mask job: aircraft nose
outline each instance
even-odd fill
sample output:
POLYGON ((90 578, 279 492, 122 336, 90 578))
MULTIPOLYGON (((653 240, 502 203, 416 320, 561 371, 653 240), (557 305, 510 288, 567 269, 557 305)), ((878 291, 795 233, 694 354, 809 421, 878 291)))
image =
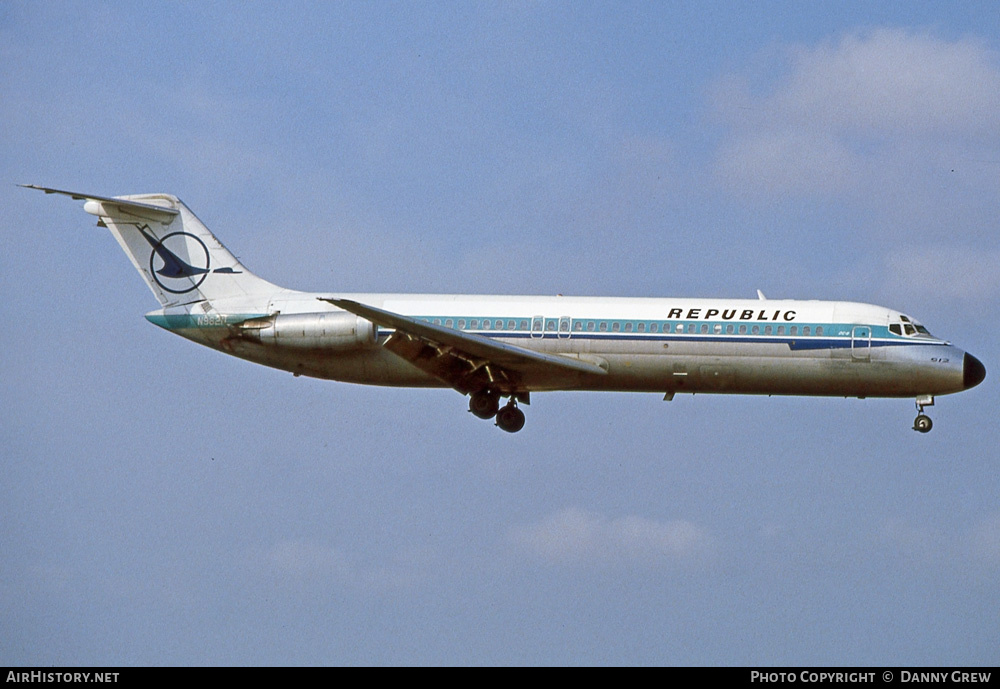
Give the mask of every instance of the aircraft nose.
POLYGON ((968 389, 977 385, 983 381, 986 375, 986 371, 982 362, 972 355, 965 353, 963 364, 963 383, 964 389, 968 389))

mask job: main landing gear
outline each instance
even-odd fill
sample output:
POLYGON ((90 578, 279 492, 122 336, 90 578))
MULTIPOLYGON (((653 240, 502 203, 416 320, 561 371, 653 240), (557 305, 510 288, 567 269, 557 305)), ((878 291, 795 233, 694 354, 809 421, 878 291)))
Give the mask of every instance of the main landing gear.
POLYGON ((518 408, 516 397, 512 394, 508 403, 501 408, 499 405, 500 393, 496 391, 487 389, 471 394, 469 404, 469 411, 478 417, 484 419, 490 419, 495 417, 497 427, 509 433, 514 433, 522 429, 525 423, 524 413, 518 408))
POLYGON ((510 433, 514 433, 522 429, 525 423, 525 415, 516 405, 516 401, 512 398, 509 403, 499 410, 496 416, 496 424, 500 429, 510 433))
POLYGON ((499 402, 500 396, 498 392, 491 390, 482 390, 471 395, 469 403, 469 411, 478 417, 484 419, 489 419, 495 417, 499 409, 499 402))
POLYGON ((934 397, 929 395, 916 398, 916 406, 918 414, 914 422, 913 430, 923 433, 929 432, 933 425, 932 421, 928 416, 923 413, 925 406, 933 406, 934 402, 934 397))

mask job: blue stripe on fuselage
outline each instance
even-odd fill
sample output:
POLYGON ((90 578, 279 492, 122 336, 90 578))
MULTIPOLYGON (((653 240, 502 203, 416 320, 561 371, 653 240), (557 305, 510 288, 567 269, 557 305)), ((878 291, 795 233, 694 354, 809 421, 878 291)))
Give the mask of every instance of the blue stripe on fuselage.
MULTIPOLYGON (((574 332, 570 335, 561 336, 556 332, 547 332, 533 335, 529 332, 520 331, 476 330, 463 330, 459 332, 477 335, 493 339, 557 340, 626 341, 724 343, 736 343, 785 344, 793 351, 808 350, 864 348, 871 347, 926 345, 941 345, 946 343, 940 341, 917 339, 867 339, 837 338, 806 336, 762 336, 702 334, 675 334, 665 335, 661 333, 614 333, 574 332)), ((380 327, 376 331, 379 337, 388 336, 394 330, 380 327)))

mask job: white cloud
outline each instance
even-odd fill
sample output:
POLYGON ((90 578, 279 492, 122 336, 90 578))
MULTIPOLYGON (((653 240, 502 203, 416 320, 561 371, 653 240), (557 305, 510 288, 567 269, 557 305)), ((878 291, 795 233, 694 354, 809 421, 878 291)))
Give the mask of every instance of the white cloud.
POLYGON ((675 520, 662 522, 631 515, 614 519, 573 508, 568 508, 552 515, 536 524, 515 530, 511 535, 512 542, 545 560, 555 563, 568 563, 584 561, 599 562, 655 563, 665 561, 686 561, 706 552, 710 544, 708 535, 705 530, 689 521, 675 520))
POLYGON ((902 179, 913 173, 912 152, 925 162, 938 150, 966 149, 972 142, 991 147, 1000 123, 1000 60, 997 53, 976 39, 947 41, 928 34, 883 28, 869 33, 853 33, 812 47, 796 46, 786 51, 782 74, 765 93, 754 93, 745 79, 733 76, 720 80, 712 94, 714 106, 730 130, 730 139, 721 146, 716 170, 725 184, 736 191, 773 195, 804 192, 837 193, 853 187, 866 193, 894 182, 886 179, 887 172, 902 179))
POLYGON ((831 137, 817 136, 809 132, 794 130, 764 131, 741 136, 721 149, 717 172, 727 186, 767 196, 779 196, 785 193, 838 193, 857 183, 857 173, 862 162, 843 145, 831 137))
POLYGON ((828 43, 812 49, 799 47, 792 50, 793 69, 788 81, 767 103, 778 110, 783 117, 806 126, 820 126, 845 131, 872 131, 894 133, 900 130, 988 134, 997 123, 1000 103, 1000 77, 995 54, 978 41, 964 40, 949 42, 924 34, 917 34, 895 29, 882 29, 867 35, 847 35, 836 44, 828 43))

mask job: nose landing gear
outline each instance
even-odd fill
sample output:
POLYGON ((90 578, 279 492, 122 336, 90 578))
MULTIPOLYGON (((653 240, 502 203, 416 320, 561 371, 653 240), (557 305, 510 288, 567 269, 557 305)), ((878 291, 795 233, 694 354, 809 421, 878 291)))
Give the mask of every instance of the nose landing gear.
POLYGON ((913 430, 923 433, 929 432, 933 426, 932 419, 923 413, 925 406, 933 406, 934 400, 933 395, 926 395, 916 398, 916 406, 918 413, 913 426, 913 430))

